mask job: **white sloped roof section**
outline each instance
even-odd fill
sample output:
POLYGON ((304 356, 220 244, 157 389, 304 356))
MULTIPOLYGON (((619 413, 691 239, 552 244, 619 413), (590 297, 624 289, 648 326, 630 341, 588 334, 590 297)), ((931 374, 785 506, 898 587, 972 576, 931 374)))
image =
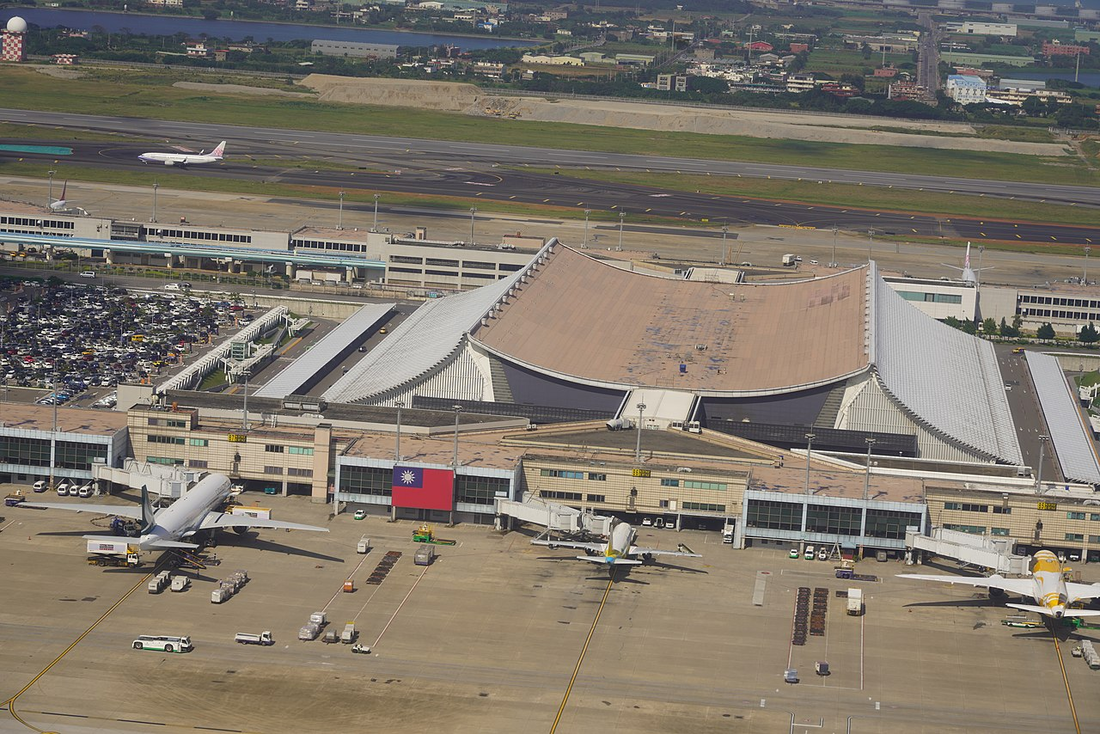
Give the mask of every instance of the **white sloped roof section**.
POLYGON ((419 377, 446 359, 461 345, 463 337, 508 291, 525 271, 525 267, 509 277, 474 290, 430 300, 418 308, 371 351, 323 394, 325 399, 335 402, 354 402, 386 392, 419 377))
POLYGON ((1077 403, 1076 391, 1071 389, 1056 357, 1027 350, 1026 355, 1027 363, 1053 446, 1064 476, 1068 479, 1091 484, 1100 484, 1100 464, 1077 403))
POLYGON ((257 390, 255 394, 260 397, 283 398, 294 393, 320 370, 330 363, 341 352, 358 339, 394 308, 395 304, 366 304, 341 323, 324 337, 305 354, 295 360, 272 379, 257 390))
POLYGON ((1023 461, 994 349, 991 344, 932 319, 907 302, 885 283, 872 267, 874 305, 871 311, 873 315, 874 363, 885 389, 920 421, 933 430, 993 459, 1020 466, 1023 461))

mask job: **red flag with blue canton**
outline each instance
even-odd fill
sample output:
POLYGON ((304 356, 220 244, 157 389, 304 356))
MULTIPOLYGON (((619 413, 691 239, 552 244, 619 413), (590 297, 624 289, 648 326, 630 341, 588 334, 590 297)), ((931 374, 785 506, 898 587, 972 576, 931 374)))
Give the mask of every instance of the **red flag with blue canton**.
POLYGON ((452 470, 432 469, 400 465, 394 467, 392 485, 392 503, 394 507, 451 511, 454 504, 454 475, 452 470))

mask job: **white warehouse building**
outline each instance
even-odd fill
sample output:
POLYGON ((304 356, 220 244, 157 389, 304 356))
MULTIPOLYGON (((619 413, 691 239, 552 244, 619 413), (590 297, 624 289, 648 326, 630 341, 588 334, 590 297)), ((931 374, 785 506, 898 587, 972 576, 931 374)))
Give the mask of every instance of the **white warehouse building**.
POLYGON ((984 80, 976 76, 956 75, 950 75, 947 79, 945 91, 950 98, 961 104, 985 103, 987 86, 984 80))

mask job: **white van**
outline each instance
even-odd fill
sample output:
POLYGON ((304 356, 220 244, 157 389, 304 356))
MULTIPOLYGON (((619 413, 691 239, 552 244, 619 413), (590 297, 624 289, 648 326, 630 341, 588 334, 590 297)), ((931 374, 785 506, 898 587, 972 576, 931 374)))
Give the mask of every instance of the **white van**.
POLYGON ((178 291, 182 290, 182 286, 178 283, 168 283, 164 286, 164 290, 169 291, 178 291))
POLYGON ((79 274, 80 277, 85 278, 95 278, 97 274, 93 271, 81 271, 79 274))

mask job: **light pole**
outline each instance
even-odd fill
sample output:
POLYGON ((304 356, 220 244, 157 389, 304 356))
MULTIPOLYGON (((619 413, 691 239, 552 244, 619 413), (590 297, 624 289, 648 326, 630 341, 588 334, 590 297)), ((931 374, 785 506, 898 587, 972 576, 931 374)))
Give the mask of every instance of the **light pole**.
POLYGON ((635 406, 638 408, 639 414, 638 423, 636 427, 637 433, 636 453, 635 458, 636 463, 641 463, 641 436, 643 412, 647 407, 644 403, 640 402, 635 406))
POLYGON ((623 226, 625 216, 625 212, 620 210, 619 215, 620 222, 619 227, 619 239, 617 248, 617 252, 622 250, 623 226))
POLYGON ((869 229, 868 255, 868 263, 870 263, 872 256, 873 239, 874 233, 874 228, 869 229))
POLYGON ((401 426, 401 411, 405 404, 401 401, 396 401, 395 405, 397 409, 396 434, 395 451, 395 462, 400 462, 401 460, 400 448, 401 426))
POLYGON ((153 189, 153 204, 152 217, 151 222, 156 223, 157 221, 157 204, 159 183, 154 180, 153 189))
POLYGON ((478 211, 476 207, 470 207, 470 244, 473 245, 474 243, 474 232, 475 216, 478 211))
POLYGON ((727 244, 728 226, 723 224, 722 229, 722 247, 719 260, 719 265, 720 267, 725 265, 725 257, 727 249, 727 244))
POLYGON ((47 209, 49 209, 49 206, 53 203, 52 190, 52 186, 53 178, 56 173, 55 170, 48 170, 49 184, 49 192, 48 196, 47 209))
POLYGON ((1084 268, 1082 281, 1082 285, 1088 285, 1087 274, 1088 257, 1090 250, 1090 248, 1087 244, 1084 248, 1085 259, 1084 262, 1084 268))
POLYGON ((372 228, 372 232, 377 231, 378 223, 378 205, 380 197, 380 194, 375 193, 373 196, 374 202, 374 219, 372 228))
POLYGON ((804 435, 808 442, 807 447, 806 471, 805 488, 805 492, 807 496, 810 495, 810 475, 811 461, 812 443, 816 436, 814 433, 810 432, 804 435))
POLYGON ((1036 491, 1037 494, 1041 494, 1042 490, 1041 486, 1042 478, 1043 464, 1045 456, 1045 444, 1049 437, 1045 435, 1039 435, 1040 449, 1040 454, 1037 472, 1036 491))
POLYGON ((591 210, 587 208, 584 211, 585 218, 584 231, 584 236, 582 244, 582 249, 586 249, 588 240, 589 217, 591 210))
POLYGON ((55 488, 55 476, 57 440, 57 431, 58 427, 57 418, 58 411, 57 398, 57 373, 55 372, 52 378, 52 387, 53 427, 51 435, 50 454, 50 467, 49 486, 51 490, 55 488))
POLYGON ((339 216, 337 230, 343 230, 342 224, 343 204, 344 203, 345 191, 341 190, 339 193, 339 216))
POLYGON ((836 254, 837 237, 838 229, 836 225, 834 225, 833 230, 833 237, 832 254, 831 261, 828 266, 831 268, 837 268, 836 254))
MULTIPOLYGON (((454 440, 453 475, 452 496, 457 486, 457 473, 459 465, 458 447, 459 417, 462 410, 462 405, 454 404, 453 409, 455 413, 454 440)), ((454 512, 452 508, 449 514, 449 524, 454 525, 454 512)))
POLYGON ((874 438, 869 437, 865 439, 867 446, 867 459, 865 481, 863 492, 863 499, 865 503, 868 498, 871 460, 871 454, 873 445, 877 442, 874 438))

